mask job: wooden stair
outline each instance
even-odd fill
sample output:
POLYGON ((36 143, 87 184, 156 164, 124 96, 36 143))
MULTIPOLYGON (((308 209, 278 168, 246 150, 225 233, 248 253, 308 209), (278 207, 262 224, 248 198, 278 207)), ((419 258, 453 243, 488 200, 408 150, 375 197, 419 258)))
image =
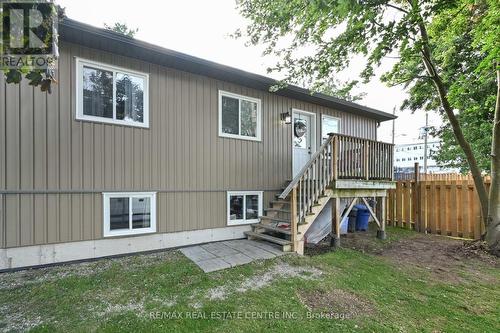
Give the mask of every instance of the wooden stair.
POLYGON ((252 224, 252 231, 246 232, 248 238, 260 239, 280 245, 284 251, 292 251, 302 254, 303 250, 305 233, 318 216, 332 195, 332 182, 335 178, 333 165, 337 143, 331 135, 314 154, 293 180, 287 181, 280 194, 276 195, 275 199, 271 201, 263 216, 259 217, 259 224, 252 224))
POLYGON ((244 235, 247 235, 248 239, 259 239, 267 241, 282 246, 282 250, 285 252, 289 252, 292 251, 292 242, 289 240, 287 240, 269 235, 267 234, 250 231, 246 231, 244 235))
MULTIPOLYGON (((245 232, 248 238, 257 238, 280 245, 284 251, 292 251, 303 254, 306 233, 331 198, 335 197, 336 207, 332 204, 332 215, 335 221, 334 240, 338 242, 340 235, 339 190, 354 189, 356 193, 343 190, 342 195, 349 197, 361 197, 371 185, 374 180, 392 180, 393 145, 366 139, 330 133, 328 139, 324 141, 307 162, 292 180, 287 181, 280 194, 276 195, 259 219, 259 223, 252 225, 252 231, 245 232), (350 185, 352 180, 365 182, 361 185, 350 185), (348 180, 344 187, 338 186, 341 180, 348 180)), ((375 192, 369 191, 370 196, 375 192)))
MULTIPOLYGON (((245 232, 246 236, 250 239, 258 239, 273 243, 282 247, 282 250, 286 252, 293 251, 293 246, 291 224, 291 205, 290 198, 280 199, 277 195, 275 200, 270 201, 270 207, 264 210, 264 215, 259 217, 259 223, 251 225, 253 231, 245 232)), ((297 223, 297 235, 301 240, 307 230, 312 224, 326 204, 329 199, 329 189, 327 189, 316 197, 316 201, 311 203, 310 209, 303 213, 301 218, 297 223)), ((299 200, 303 197, 298 197, 299 200)))
POLYGON ((291 235, 290 225, 289 227, 289 225, 283 226, 285 225, 277 227, 270 224, 258 223, 260 224, 255 224, 252 226, 256 229, 262 229, 270 231, 287 235, 291 235))

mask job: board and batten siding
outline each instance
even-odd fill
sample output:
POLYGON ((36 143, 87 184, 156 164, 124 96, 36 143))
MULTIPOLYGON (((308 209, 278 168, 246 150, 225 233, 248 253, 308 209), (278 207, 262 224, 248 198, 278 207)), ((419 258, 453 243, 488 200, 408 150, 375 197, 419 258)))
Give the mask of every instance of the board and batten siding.
POLYGON ((341 117, 341 133, 372 139, 376 138, 376 121, 371 119, 245 87, 67 43, 61 42, 57 81, 51 94, 41 92, 39 88, 32 88, 24 79, 20 85, 6 84, 2 74, 0 83, 0 248, 97 239, 103 238, 103 219, 102 192, 123 191, 157 191, 157 232, 168 232, 226 227, 226 190, 265 190, 264 207, 291 176, 291 125, 280 123, 280 114, 294 108, 317 113, 318 143, 320 134, 320 113, 341 117), (149 129, 75 120, 75 56, 91 60, 149 73, 150 96, 149 129), (218 93, 219 89, 262 99, 262 141, 258 142, 218 137, 218 93))

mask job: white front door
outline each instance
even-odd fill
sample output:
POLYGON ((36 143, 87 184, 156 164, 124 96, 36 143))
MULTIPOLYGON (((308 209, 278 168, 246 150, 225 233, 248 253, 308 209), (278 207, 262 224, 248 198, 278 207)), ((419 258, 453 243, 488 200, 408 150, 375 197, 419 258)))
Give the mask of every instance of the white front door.
POLYGON ((293 154, 292 158, 293 176, 294 177, 298 174, 305 164, 308 162, 315 150, 315 115, 307 112, 293 110, 293 116, 292 126, 292 136, 293 154))

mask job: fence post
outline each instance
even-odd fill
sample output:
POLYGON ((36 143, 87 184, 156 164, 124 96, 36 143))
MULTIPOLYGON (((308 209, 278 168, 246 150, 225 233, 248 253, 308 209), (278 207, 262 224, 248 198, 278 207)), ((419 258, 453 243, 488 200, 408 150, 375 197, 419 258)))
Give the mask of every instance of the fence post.
POLYGON ((421 232, 420 206, 420 202, 419 198, 420 198, 419 192, 420 188, 419 189, 420 181, 420 176, 419 163, 415 161, 414 168, 414 193, 412 193, 413 200, 412 201, 415 219, 415 230, 419 232, 421 232))

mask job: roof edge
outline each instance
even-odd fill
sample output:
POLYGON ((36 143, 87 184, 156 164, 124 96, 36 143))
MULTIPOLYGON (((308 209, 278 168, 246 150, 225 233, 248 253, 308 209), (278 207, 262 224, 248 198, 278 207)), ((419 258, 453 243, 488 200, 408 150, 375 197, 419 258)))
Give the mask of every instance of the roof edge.
MULTIPOLYGON (((269 88, 277 83, 277 80, 264 76, 214 62, 165 48, 120 34, 106 29, 100 28, 68 18, 65 18, 59 22, 59 33, 62 40, 113 53, 177 69, 195 74, 206 76, 269 92, 269 88)), ((308 102, 375 119, 380 122, 395 119, 395 115, 382 111, 321 93, 314 93, 307 89, 293 85, 287 85, 286 87, 278 90, 275 94, 308 102)))

